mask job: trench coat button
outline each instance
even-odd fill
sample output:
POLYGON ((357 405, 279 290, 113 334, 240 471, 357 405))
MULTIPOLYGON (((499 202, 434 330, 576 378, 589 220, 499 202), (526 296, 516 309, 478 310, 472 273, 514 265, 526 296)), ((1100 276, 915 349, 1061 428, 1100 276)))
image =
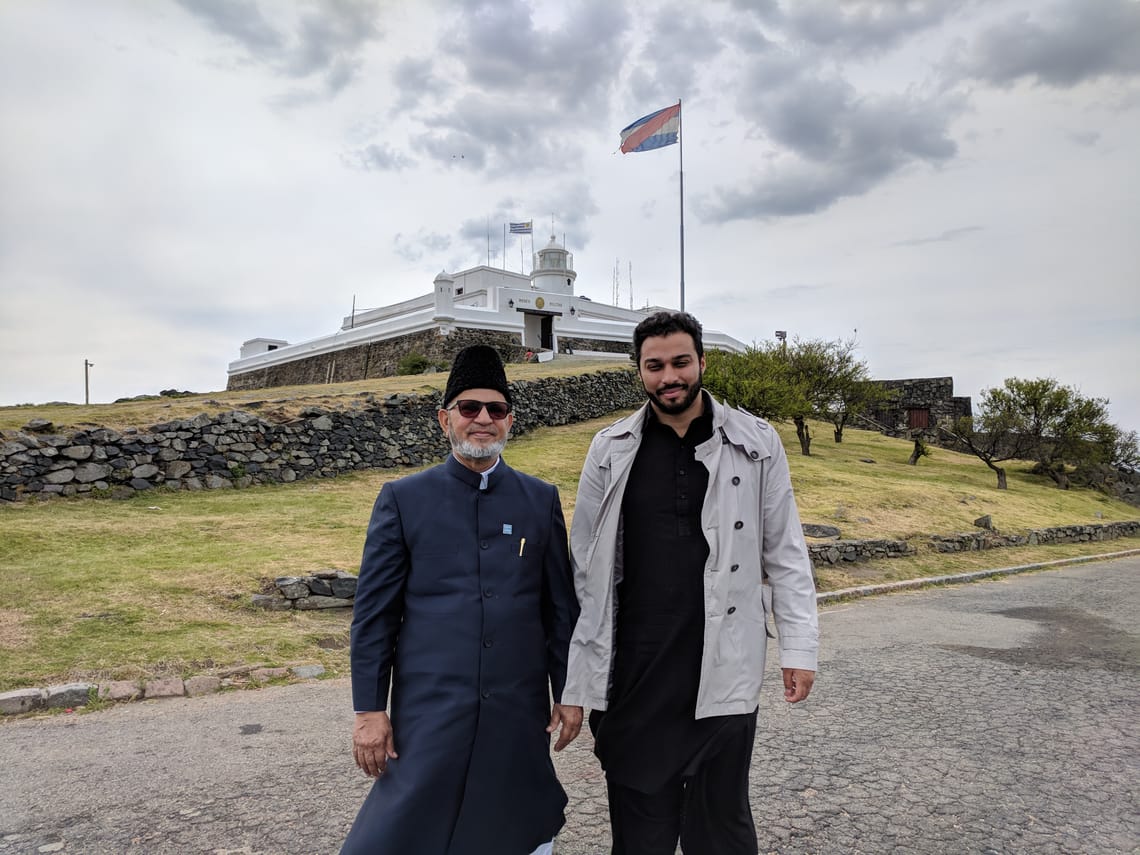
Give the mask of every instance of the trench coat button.
POLYGON ((733 564, 730 568, 730 572, 736 572, 739 568, 739 564, 733 564))
POLYGON ((732 479, 731 483, 735 486, 735 485, 739 485, 741 480, 739 476, 734 476, 732 479))
POLYGON ((491 589, 485 589, 484 588, 483 593, 484 598, 491 598, 492 594, 492 593, 491 589))
POLYGON ((481 695, 483 699, 487 699, 491 696, 491 692, 489 691, 482 691, 481 695))
POLYGON ((736 607, 732 606, 734 607, 730 607, 727 611, 727 614, 731 615, 732 614, 736 611, 736 607))
POLYGON ((490 639, 484 639, 483 644, 484 648, 491 648, 493 645, 493 641, 490 639))
POLYGON ((486 540, 482 540, 480 544, 481 549, 486 549, 488 548, 488 544, 486 540))
POLYGON ((750 456, 754 459, 758 459, 759 455, 760 454, 756 451, 752 451, 751 453, 750 451, 750 456))
POLYGON ((742 521, 738 521, 734 523, 734 528, 738 530, 743 528, 743 524, 744 525, 742 521))

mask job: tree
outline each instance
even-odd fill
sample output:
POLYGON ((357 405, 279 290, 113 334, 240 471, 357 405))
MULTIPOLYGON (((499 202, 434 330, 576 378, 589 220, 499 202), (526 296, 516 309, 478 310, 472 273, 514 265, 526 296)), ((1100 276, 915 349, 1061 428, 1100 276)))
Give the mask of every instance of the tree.
POLYGON ((1049 476, 1061 490, 1070 487, 1067 468, 1084 464, 1112 463, 1120 450, 1121 430, 1108 421, 1108 399, 1083 397, 1075 388, 1061 385, 1052 378, 1025 380, 1010 378, 1004 382, 1024 422, 1024 431, 1028 434, 1038 471, 1049 476))
POLYGON ((811 434, 808 418, 828 420, 835 426, 835 442, 841 442, 844 427, 853 414, 864 409, 884 394, 881 388, 869 380, 866 365, 854 357, 855 341, 795 340, 790 347, 770 342, 750 347, 742 355, 713 351, 706 354, 705 385, 732 405, 741 407, 770 420, 790 420, 794 422, 802 454, 810 456, 811 434))
POLYGON ((998 489, 1007 489, 1007 478, 1005 469, 997 464, 1006 460, 1026 457, 1029 444, 1022 430, 1022 423, 1011 395, 1004 389, 991 388, 983 391, 978 407, 978 415, 960 418, 956 423, 953 431, 945 431, 957 439, 972 453, 996 473, 998 489))
POLYGON ((739 407, 771 421, 781 421, 790 417, 792 412, 804 406, 802 396, 791 386, 786 363, 777 346, 767 344, 758 346, 754 344, 743 353, 732 353, 715 350, 706 351, 706 366, 703 383, 713 393, 735 407, 739 407))
POLYGON ((792 414, 803 454, 810 456, 811 437, 807 417, 828 421, 833 425, 835 443, 842 442, 843 430, 850 418, 883 398, 886 394, 882 387, 870 381, 866 363, 856 358, 855 353, 857 345, 855 339, 827 341, 821 340, 801 340, 797 338, 786 352, 790 381, 799 391, 806 405, 801 411, 792 414))
POLYGON ((1088 464, 1115 463, 1137 455, 1135 434, 1126 434, 1108 420, 1107 399, 1087 398, 1071 387, 1064 386, 1050 378, 1027 380, 1008 377, 1001 387, 984 390, 979 407, 979 417, 959 420, 953 435, 998 474, 998 489, 1006 489, 1005 472, 995 463, 1015 458, 1036 460, 1036 471, 1048 475, 1062 490, 1069 487, 1068 467, 1088 464))
POLYGON ((794 342, 790 357, 794 371, 799 370, 814 417, 829 422, 834 426, 834 442, 841 443, 845 426, 853 416, 870 408, 886 397, 886 389, 871 381, 866 363, 856 358, 857 341, 852 338, 847 340, 794 342))
POLYGON ((931 456, 932 452, 921 433, 913 435, 913 450, 907 462, 910 465, 917 465, 918 460, 923 457, 931 456))

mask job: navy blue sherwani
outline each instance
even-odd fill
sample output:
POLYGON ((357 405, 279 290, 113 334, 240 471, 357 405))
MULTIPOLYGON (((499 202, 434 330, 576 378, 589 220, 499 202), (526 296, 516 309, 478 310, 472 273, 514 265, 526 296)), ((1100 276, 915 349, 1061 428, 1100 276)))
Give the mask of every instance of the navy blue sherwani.
POLYGON ((526 855, 553 838, 564 823, 565 794, 556 777, 549 751, 550 691, 558 701, 564 685, 569 640, 578 612, 569 563, 565 525, 556 487, 498 463, 483 491, 479 476, 450 455, 445 464, 385 485, 376 502, 367 534, 355 603, 351 636, 352 690, 356 711, 390 710, 396 753, 367 797, 341 852, 359 855, 526 855))

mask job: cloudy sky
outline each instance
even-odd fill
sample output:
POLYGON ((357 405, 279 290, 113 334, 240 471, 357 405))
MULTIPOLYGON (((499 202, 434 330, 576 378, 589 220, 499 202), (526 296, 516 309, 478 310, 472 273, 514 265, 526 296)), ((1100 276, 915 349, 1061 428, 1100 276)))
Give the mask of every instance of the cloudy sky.
MULTIPOLYGON (((533 218, 538 245, 553 231, 575 254, 578 293, 610 302, 618 268, 620 301, 678 305, 678 146, 628 156, 617 153, 619 129, 641 116, 683 99, 686 307, 706 324, 748 342, 770 339, 777 328, 806 339, 855 337, 874 377, 954 376, 956 393, 973 396, 1011 376, 1053 378, 1110 401, 1113 419, 1126 429, 1140 429, 1140 2, 1133 0, 708 0, 685 2, 473 0, 312 0, 8 0, 0 5, 0 404, 83 399, 83 362, 90 359, 92 402, 167 389, 219 390, 243 340, 259 336, 299 341, 334 332, 353 305, 367 309, 429 292, 434 274, 487 262, 502 264, 502 223, 533 218)), ((505 265, 519 269, 519 241, 510 239, 505 265)))

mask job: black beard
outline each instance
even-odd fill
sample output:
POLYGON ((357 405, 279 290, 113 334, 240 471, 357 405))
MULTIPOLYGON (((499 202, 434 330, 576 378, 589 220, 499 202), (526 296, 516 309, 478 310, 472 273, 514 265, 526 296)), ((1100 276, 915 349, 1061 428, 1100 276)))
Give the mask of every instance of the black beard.
MULTIPOLYGON (((684 397, 673 403, 665 402, 658 397, 659 393, 647 391, 647 395, 655 407, 661 412, 668 415, 679 415, 689 408, 701 392, 702 388, 703 371, 694 384, 687 387, 688 391, 684 397)), ((677 388, 676 384, 666 388, 677 388)))

